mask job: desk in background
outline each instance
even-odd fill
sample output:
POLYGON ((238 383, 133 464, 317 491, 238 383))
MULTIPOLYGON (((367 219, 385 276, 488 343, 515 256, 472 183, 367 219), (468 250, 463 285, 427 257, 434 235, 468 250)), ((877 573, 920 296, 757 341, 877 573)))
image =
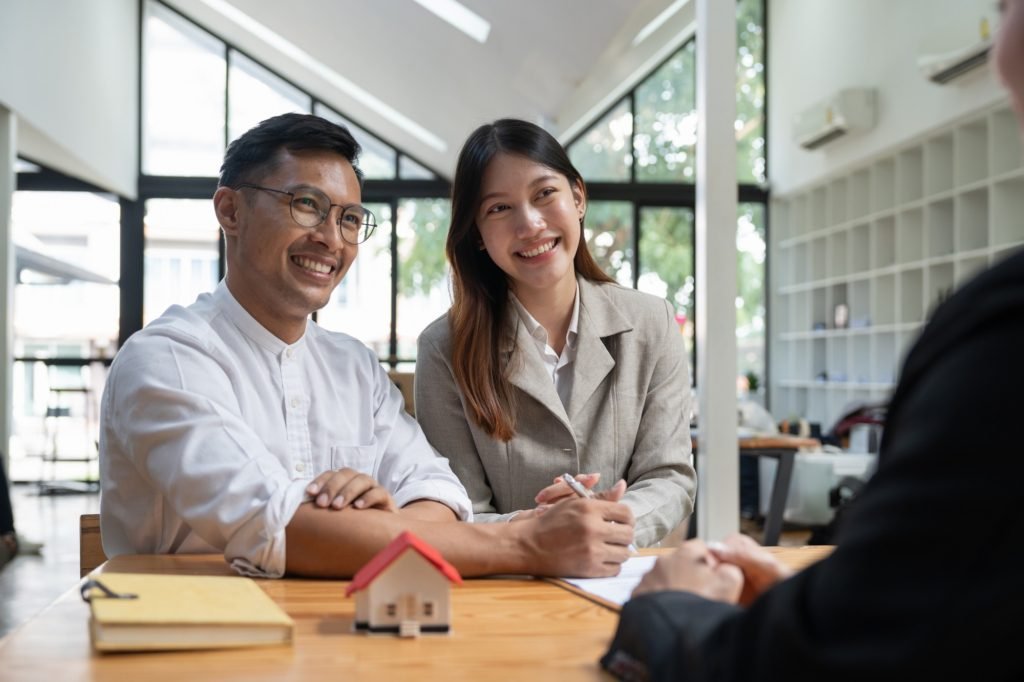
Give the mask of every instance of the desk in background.
MULTIPOLYGON (((565 682, 606 679, 597 662, 608 646, 619 615, 550 583, 526 578, 468 580, 452 591, 453 631, 450 635, 406 639, 352 633, 354 601, 343 596, 348 581, 289 579, 256 581, 297 623, 294 646, 212 651, 99 655, 91 651, 88 635, 89 609, 75 586, 29 622, 0 641, 0 679, 11 682, 50 679, 73 682, 80 680, 175 680, 332 680, 386 682, 393 680, 517 680, 565 682)), ((119 556, 107 562, 97 571, 219 575, 234 574, 220 555, 156 556, 119 556)), ((822 557, 830 548, 782 548, 778 555, 786 563, 798 568, 822 557)))
MULTIPOLYGON (((795 454, 802 448, 820 449, 820 440, 787 435, 770 435, 739 438, 739 451, 741 456, 756 457, 770 457, 778 460, 768 512, 766 516, 762 544, 768 546, 778 545, 783 523, 783 517, 792 478, 795 454)), ((696 508, 690 519, 688 537, 692 538, 696 536, 696 508)), ((691 444, 696 462, 697 442, 696 437, 691 437, 691 444)), ((701 494, 699 488, 697 494, 701 494)))

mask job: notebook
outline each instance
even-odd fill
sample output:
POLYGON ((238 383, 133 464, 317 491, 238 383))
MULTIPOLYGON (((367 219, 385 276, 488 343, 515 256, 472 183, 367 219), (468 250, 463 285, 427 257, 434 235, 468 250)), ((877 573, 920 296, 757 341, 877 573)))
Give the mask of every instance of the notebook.
POLYGON ((610 609, 620 610, 644 575, 652 569, 658 556, 633 556, 623 563, 617 576, 606 578, 591 578, 587 579, 569 578, 548 579, 552 582, 610 609))
POLYGON ((83 597, 88 597, 91 609, 90 636, 94 648, 99 651, 125 651, 203 649, 291 644, 294 633, 294 622, 252 579, 240 577, 104 573, 94 577, 113 593, 137 595, 134 599, 110 598, 97 587, 83 588, 83 597))

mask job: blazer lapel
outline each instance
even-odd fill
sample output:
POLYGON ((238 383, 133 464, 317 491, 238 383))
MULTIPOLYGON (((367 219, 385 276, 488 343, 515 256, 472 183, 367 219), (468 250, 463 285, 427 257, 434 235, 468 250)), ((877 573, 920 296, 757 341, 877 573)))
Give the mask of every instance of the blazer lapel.
POLYGON ((632 330, 633 326, 614 305, 599 285, 578 276, 580 303, 576 356, 573 366, 573 386, 569 401, 568 413, 571 421, 582 410, 598 387, 615 366, 615 359, 608 350, 605 339, 610 336, 632 330))
MULTIPOLYGON (((536 341, 530 335, 514 307, 510 304, 510 322, 516 330, 514 346, 522 357, 511 358, 512 366, 508 381, 541 404, 562 422, 565 427, 572 433, 571 425, 565 409, 557 393, 551 376, 547 375, 543 361, 536 346, 536 341)), ((504 361, 509 362, 513 346, 506 344, 504 351, 504 361)))

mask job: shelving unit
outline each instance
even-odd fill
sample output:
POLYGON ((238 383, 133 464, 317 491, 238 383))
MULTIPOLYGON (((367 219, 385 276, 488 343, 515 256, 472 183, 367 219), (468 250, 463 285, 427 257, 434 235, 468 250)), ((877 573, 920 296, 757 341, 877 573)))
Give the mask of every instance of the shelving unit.
POLYGON ((937 304, 974 274, 1024 245, 1024 161, 1016 119, 1005 103, 900 146, 870 162, 826 178, 806 188, 773 198, 771 253, 771 356, 770 408, 778 419, 800 416, 829 429, 852 403, 887 399, 895 384, 902 358, 937 304), (834 313, 838 304, 846 304, 848 326, 836 329, 834 313))

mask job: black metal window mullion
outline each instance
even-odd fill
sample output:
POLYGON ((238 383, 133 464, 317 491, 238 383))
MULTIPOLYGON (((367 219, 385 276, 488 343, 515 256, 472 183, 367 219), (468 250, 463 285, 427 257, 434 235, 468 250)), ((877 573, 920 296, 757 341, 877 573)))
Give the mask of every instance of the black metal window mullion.
POLYGON ((637 181, 636 139, 636 90, 634 89, 629 92, 629 104, 631 121, 630 148, 629 152, 630 158, 630 183, 635 185, 637 181))
POLYGON ((121 198, 120 203, 121 215, 119 297, 120 306, 119 317, 118 348, 122 347, 129 337, 143 327, 144 273, 144 198, 133 201, 121 198))
POLYGON ((641 264, 640 255, 640 235, 641 205, 638 201, 631 202, 633 214, 633 228, 631 236, 632 246, 631 262, 632 270, 632 284, 634 289, 638 289, 638 284, 641 264))
POLYGON ((390 201, 391 216, 390 251, 391 270, 390 277, 390 323, 388 349, 388 365, 392 370, 396 368, 398 363, 397 316, 399 269, 397 228, 398 216, 398 199, 393 197, 390 201))

